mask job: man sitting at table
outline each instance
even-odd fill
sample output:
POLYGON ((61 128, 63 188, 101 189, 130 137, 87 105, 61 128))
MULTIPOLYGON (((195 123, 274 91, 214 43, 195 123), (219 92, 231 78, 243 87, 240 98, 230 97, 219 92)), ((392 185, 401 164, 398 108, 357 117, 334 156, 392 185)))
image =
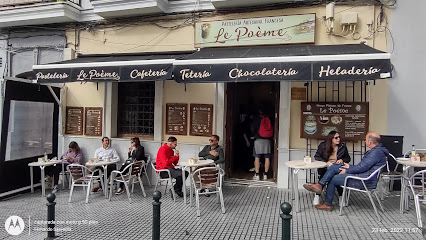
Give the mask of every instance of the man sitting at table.
POLYGON ((219 136, 217 135, 212 135, 209 140, 210 144, 205 146, 199 153, 199 157, 201 157, 205 159, 209 159, 214 160, 215 165, 216 164, 220 164, 225 162, 223 149, 219 144, 219 136))
MULTIPOLYGON (((342 164, 332 164, 318 183, 310 184, 304 184, 304 188, 312 192, 319 194, 321 194, 324 186, 327 185, 326 194, 324 203, 316 205, 314 206, 319 210, 331 211, 333 209, 332 205, 335 189, 338 186, 342 186, 347 176, 355 176, 363 178, 370 176, 373 172, 386 163, 389 152, 387 149, 380 144, 380 134, 373 132, 371 132, 366 135, 365 141, 366 145, 370 150, 366 152, 360 163, 356 165, 350 165, 346 163, 342 164)), ((365 188, 360 180, 348 179, 346 186, 361 189, 365 188)), ((366 187, 370 189, 377 187, 378 177, 374 177, 369 180, 365 181, 366 187)))
MULTIPOLYGON (((119 159, 119 155, 115 149, 110 147, 110 139, 107 137, 103 137, 102 140, 102 147, 99 148, 95 151, 94 158, 101 159, 109 158, 112 159, 119 159)), ((112 171, 116 169, 115 163, 107 166, 107 177, 109 177, 112 171)), ((98 186, 94 187, 91 191, 96 192, 101 188, 101 185, 98 181, 98 186)), ((97 167, 95 168, 91 168, 91 170, 95 169, 99 169, 103 172, 103 167, 97 167)))
MULTIPOLYGON (((156 161, 156 168, 159 170, 163 169, 167 169, 170 171, 171 177, 176 180, 175 186, 174 184, 174 189, 176 193, 179 197, 183 197, 182 188, 183 183, 182 176, 182 170, 173 168, 178 164, 179 160, 179 152, 176 148, 177 144, 177 140, 174 136, 170 136, 167 141, 158 151, 156 161)), ((167 178, 168 176, 167 172, 160 172, 160 177, 167 178)), ((185 171, 185 177, 186 179, 189 173, 185 171)))

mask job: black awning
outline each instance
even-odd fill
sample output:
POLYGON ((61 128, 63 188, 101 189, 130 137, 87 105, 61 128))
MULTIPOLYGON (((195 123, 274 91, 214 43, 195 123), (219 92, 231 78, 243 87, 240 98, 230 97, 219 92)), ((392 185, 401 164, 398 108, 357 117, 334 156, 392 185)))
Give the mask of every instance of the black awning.
POLYGON ((217 48, 203 49, 190 55, 175 60, 173 70, 175 80, 182 83, 197 82, 220 82, 275 81, 283 80, 296 81, 321 81, 344 80, 371 80, 391 77, 391 71, 390 54, 382 52, 363 44, 354 44, 352 45, 308 45, 286 46, 270 46, 227 48, 217 48))
POLYGON ((122 82, 168 80, 172 78, 173 61, 177 58, 191 54, 194 52, 167 52, 161 53, 138 55, 93 55, 81 56, 76 59, 54 63, 33 66, 33 79, 41 83, 59 83, 81 81, 103 82, 104 81, 122 82))

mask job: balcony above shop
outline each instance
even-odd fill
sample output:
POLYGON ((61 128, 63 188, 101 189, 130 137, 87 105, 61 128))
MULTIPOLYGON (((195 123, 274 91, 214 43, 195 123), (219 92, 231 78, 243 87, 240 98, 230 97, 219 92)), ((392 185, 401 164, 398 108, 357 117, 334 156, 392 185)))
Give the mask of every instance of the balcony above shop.
POLYGON ((80 0, 0 0, 0 28, 7 27, 30 25, 40 25, 58 23, 75 22, 80 20, 80 0))

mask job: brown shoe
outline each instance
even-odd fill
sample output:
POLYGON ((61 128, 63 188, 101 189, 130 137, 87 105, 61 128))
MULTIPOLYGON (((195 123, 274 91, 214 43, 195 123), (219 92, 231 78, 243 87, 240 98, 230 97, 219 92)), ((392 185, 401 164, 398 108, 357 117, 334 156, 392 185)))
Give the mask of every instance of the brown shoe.
POLYGON ((322 185, 321 185, 317 183, 312 183, 314 184, 304 184, 303 187, 307 190, 313 192, 317 193, 315 194, 320 194, 322 193, 322 189, 323 189, 322 185))
POLYGON ((323 203, 321 204, 315 205, 315 208, 319 210, 331 211, 333 210, 333 206, 329 205, 325 203, 323 203))
POLYGON ((92 191, 92 192, 96 192, 100 189, 103 189, 101 187, 97 186, 93 188, 92 191))

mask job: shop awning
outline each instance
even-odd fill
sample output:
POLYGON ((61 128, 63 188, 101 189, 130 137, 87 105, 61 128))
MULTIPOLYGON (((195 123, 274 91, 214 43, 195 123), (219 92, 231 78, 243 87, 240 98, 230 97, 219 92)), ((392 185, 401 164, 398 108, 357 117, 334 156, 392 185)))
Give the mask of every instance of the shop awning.
POLYGON ((308 45, 286 46, 265 46, 251 47, 202 49, 196 53, 175 60, 173 72, 175 80, 182 83, 199 82, 234 82, 287 80, 292 81, 324 81, 347 80, 371 80, 391 77, 390 53, 380 51, 363 44, 353 44, 349 45, 308 45))
POLYGON ((82 56, 76 59, 43 65, 33 65, 33 79, 40 83, 60 83, 81 81, 102 82, 106 81, 121 82, 143 81, 172 80, 173 61, 177 58, 191 54, 194 52, 178 52, 174 53, 169 52, 163 53, 137 55, 94 55, 82 56))

